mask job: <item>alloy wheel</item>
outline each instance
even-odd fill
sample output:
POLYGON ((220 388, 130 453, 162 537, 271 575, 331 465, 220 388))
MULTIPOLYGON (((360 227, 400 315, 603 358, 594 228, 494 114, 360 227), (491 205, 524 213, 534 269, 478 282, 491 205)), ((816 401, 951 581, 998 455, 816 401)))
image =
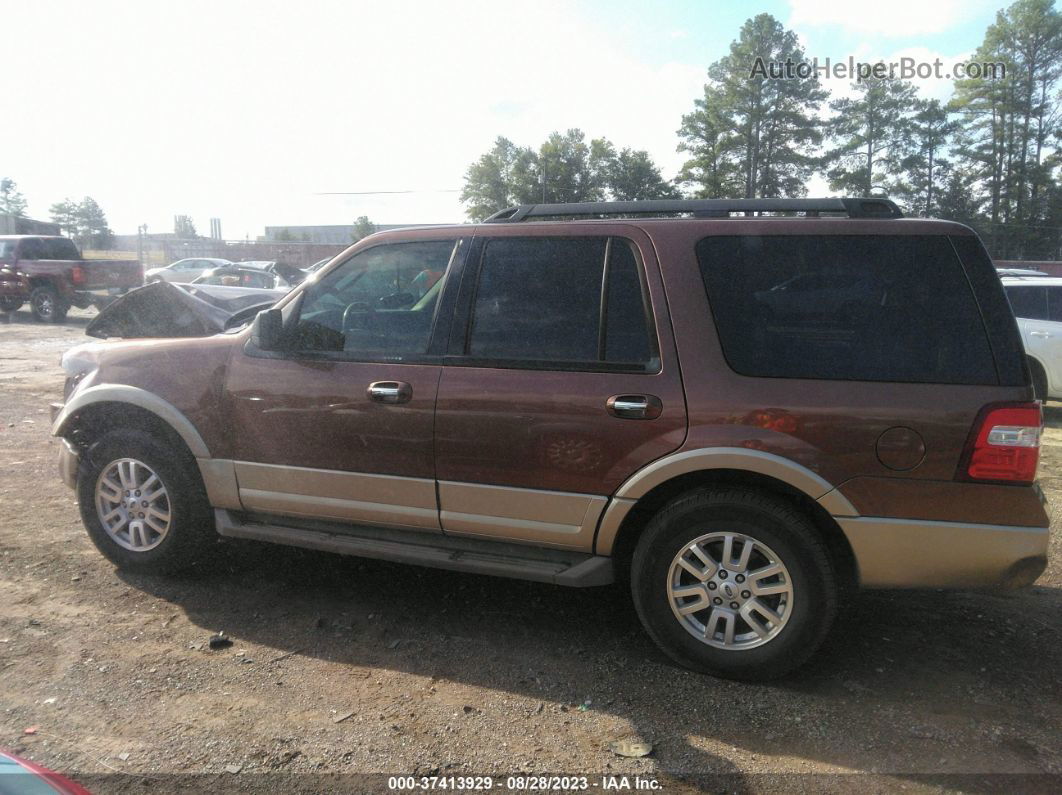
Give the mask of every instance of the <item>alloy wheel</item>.
POLYGON ((738 532, 715 532, 700 536, 683 547, 674 558, 668 571, 667 594, 673 614, 686 631, 707 645, 726 650, 745 650, 760 646, 778 636, 792 614, 794 595, 791 575, 781 558, 764 543, 738 532))
POLYGON ((112 462, 103 468, 95 486, 95 500, 97 513, 103 527, 112 540, 123 548, 136 552, 143 552, 157 547, 168 534, 171 524, 171 506, 167 489, 159 476, 143 462, 130 458, 122 458, 112 462))

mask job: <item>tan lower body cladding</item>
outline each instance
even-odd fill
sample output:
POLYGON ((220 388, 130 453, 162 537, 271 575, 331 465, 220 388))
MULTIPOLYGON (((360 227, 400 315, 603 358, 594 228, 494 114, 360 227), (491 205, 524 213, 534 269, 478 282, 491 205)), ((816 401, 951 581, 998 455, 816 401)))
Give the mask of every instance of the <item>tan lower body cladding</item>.
POLYGON ((234 466, 240 501, 245 510, 272 514, 401 527, 419 530, 440 530, 434 480, 425 479, 236 462, 234 466))
POLYGON ((200 459, 199 463, 212 506, 277 515, 386 526, 424 531, 445 531, 452 534, 497 538, 501 540, 582 551, 592 551, 594 532, 608 499, 600 496, 476 484, 439 482, 437 499, 435 481, 419 478, 290 467, 255 463, 200 459))

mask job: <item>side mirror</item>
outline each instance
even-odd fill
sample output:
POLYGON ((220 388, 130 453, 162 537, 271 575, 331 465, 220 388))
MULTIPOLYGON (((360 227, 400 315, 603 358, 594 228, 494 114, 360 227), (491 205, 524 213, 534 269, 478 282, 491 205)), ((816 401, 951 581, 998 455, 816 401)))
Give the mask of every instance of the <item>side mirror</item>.
POLYGON ((254 345, 261 350, 268 351, 278 350, 282 347, 283 325, 283 317, 280 309, 272 308, 259 312, 252 324, 252 340, 254 345))

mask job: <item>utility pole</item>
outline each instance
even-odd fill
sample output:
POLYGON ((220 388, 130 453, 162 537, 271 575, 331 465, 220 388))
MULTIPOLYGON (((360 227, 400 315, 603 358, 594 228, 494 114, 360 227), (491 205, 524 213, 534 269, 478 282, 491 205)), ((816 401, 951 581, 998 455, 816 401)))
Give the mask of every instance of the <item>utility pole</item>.
POLYGON ((546 163, 543 158, 542 163, 541 179, 542 195, 542 203, 545 204, 546 202, 546 182, 547 178, 546 173, 546 163))
POLYGON ((144 239, 147 233, 147 224, 140 224, 137 229, 138 233, 137 250, 137 257, 139 262, 143 263, 144 255, 144 239))

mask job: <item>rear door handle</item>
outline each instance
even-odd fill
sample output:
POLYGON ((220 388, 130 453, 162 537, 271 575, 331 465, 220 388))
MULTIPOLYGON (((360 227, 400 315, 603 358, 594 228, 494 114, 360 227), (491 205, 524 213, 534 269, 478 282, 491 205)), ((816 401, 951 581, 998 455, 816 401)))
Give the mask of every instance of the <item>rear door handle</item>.
POLYGON ((1051 337, 1051 334, 1049 332, 1040 330, 1034 330, 1029 332, 1029 336, 1034 337, 1046 339, 1051 337))
POLYGON ((409 402, 412 397, 412 389, 409 383, 396 381, 378 381, 370 384, 367 389, 367 397, 373 401, 386 404, 399 404, 409 402))
POLYGON ((606 403, 607 411, 614 416, 626 419, 654 419, 662 413, 662 403, 658 397, 651 395, 625 394, 609 397, 606 403))

